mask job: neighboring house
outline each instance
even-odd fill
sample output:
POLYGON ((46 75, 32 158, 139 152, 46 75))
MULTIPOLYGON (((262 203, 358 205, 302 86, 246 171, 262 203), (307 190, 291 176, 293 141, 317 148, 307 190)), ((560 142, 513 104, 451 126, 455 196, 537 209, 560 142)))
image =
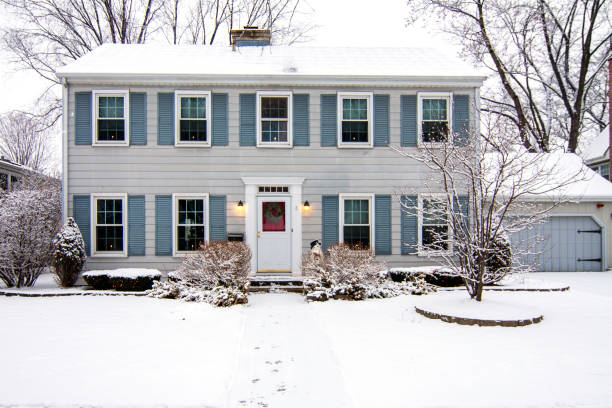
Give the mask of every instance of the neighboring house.
POLYGON ((0 159, 0 191, 7 191, 12 189, 19 183, 23 176, 27 173, 29 169, 25 167, 5 159, 3 155, 0 159))
POLYGON ((588 146, 584 150, 583 157, 587 165, 596 172, 606 179, 610 181, 610 132, 612 132, 609 124, 598 136, 594 138, 588 146))

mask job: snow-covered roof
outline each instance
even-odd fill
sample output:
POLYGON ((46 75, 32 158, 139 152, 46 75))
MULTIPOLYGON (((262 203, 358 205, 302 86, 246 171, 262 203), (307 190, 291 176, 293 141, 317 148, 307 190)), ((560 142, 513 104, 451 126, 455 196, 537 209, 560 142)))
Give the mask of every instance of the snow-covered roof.
POLYGON ((609 137, 610 125, 609 125, 585 146, 583 153, 583 158, 587 163, 591 163, 603 160, 609 159, 609 152, 610 148, 609 137))
POLYGON ((325 77, 334 79, 351 78, 398 80, 417 79, 424 80, 431 79, 480 84, 486 79, 485 74, 456 57, 432 48, 400 48, 383 47, 361 48, 339 47, 259 46, 239 47, 234 51, 229 47, 193 45, 121 44, 104 44, 75 61, 57 70, 57 77, 70 79, 85 78, 175 78, 208 79, 232 77, 237 78, 255 78, 259 81, 272 78, 291 78, 295 81, 300 78, 325 77))
POLYGON ((2 169, 14 171, 21 174, 25 172, 26 171, 33 171, 30 168, 16 163, 14 163, 2 157, 1 159, 0 157, 0 169, 2 169))

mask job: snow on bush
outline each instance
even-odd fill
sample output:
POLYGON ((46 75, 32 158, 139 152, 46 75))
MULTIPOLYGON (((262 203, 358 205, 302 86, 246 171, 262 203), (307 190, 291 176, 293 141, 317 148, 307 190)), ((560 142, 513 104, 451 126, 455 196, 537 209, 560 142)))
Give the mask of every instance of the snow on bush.
POLYGON ((148 292, 149 297, 181 299, 188 301, 205 302, 218 306, 228 306, 247 303, 247 296, 250 282, 248 278, 250 271, 251 252, 248 246, 241 242, 230 242, 214 241, 202 245, 197 252, 187 255, 177 270, 169 274, 169 281, 155 283, 152 289, 148 292))
POLYGON ((53 241, 55 270, 59 285, 63 287, 70 287, 74 285, 78 278, 85 263, 86 259, 85 245, 80 231, 76 223, 72 217, 68 217, 65 224, 57 235, 53 241))
POLYGON ((88 285, 95 289, 100 290, 137 291, 143 291, 151 289, 155 283, 161 279, 161 275, 160 271, 154 269, 124 268, 123 269, 107 270, 94 270, 83 273, 83 278, 88 285))
POLYGON ((54 179, 43 179, 37 176, 35 181, 29 181, 30 177, 25 177, 18 189, 0 194, 0 278, 7 287, 15 287, 32 286, 38 277, 45 269, 53 264, 53 257, 54 251, 53 240, 61 224, 61 190, 58 182, 54 179))
POLYGON ((361 300, 368 298, 376 298, 396 296, 405 293, 426 293, 429 289, 425 283, 415 281, 400 283, 389 281, 386 276, 387 267, 384 263, 375 261, 372 251, 351 249, 348 245, 339 244, 329 248, 328 252, 320 257, 305 256, 302 263, 302 272, 305 277, 304 284, 304 290, 308 300, 324 301, 330 299, 338 299, 361 300))

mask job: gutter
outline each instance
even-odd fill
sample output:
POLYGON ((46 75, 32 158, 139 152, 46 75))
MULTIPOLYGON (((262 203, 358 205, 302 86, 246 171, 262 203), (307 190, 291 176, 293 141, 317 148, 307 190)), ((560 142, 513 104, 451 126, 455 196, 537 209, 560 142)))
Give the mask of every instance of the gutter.
POLYGON ((66 222, 68 207, 68 133, 68 124, 69 120, 68 115, 68 84, 66 78, 62 78, 61 82, 62 84, 62 138, 62 190, 63 194, 62 205, 62 220, 64 224, 66 222))

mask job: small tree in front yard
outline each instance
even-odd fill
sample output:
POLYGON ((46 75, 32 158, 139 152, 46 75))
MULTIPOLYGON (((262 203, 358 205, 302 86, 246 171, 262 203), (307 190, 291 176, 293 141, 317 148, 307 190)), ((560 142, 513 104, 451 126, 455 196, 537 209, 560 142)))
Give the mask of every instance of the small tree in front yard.
POLYGON ((511 252, 509 236, 519 231, 545 221, 550 210, 563 201, 563 193, 567 186, 585 177, 582 171, 565 170, 562 155, 529 153, 513 142, 511 129, 505 128, 503 122, 486 123, 488 131, 482 135, 449 135, 465 143, 438 143, 414 149, 394 147, 404 157, 422 163, 431 173, 423 177, 425 191, 430 193, 417 198, 407 195, 401 198, 402 211, 419 218, 420 242, 413 245, 413 251, 442 259, 450 268, 452 274, 461 277, 471 298, 481 302, 483 286, 500 281, 507 273, 530 268, 525 265, 512 265, 512 259, 516 260, 520 254, 511 252))
POLYGON ((63 287, 70 287, 75 284, 84 265, 86 260, 86 256, 85 245, 80 231, 76 223, 72 217, 68 217, 65 224, 57 235, 53 241, 54 249, 54 261, 57 278, 58 283, 63 287))
POLYGON ((24 178, 18 189, 0 194, 0 279, 9 287, 15 287, 32 286, 42 272, 53 264, 53 239, 59 228, 61 220, 61 191, 58 180, 32 175, 24 178))

